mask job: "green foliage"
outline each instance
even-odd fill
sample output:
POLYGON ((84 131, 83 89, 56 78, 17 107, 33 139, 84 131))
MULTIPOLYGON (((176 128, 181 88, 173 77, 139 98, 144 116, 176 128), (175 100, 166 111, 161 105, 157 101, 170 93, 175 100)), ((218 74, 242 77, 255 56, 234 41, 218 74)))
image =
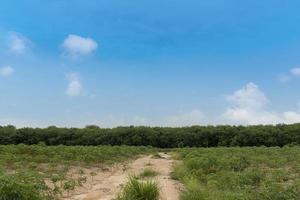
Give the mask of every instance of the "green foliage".
POLYGON ((3 174, 1 175, 0 176, 0 200, 39 200, 54 199, 54 195, 53 197, 49 192, 50 190, 46 185, 43 180, 41 180, 38 176, 34 176, 30 174, 21 174, 23 175, 18 174, 12 175, 3 174))
POLYGON ((118 200, 158 200, 159 198, 159 189, 157 183, 150 181, 144 182, 140 182, 135 178, 131 177, 128 183, 126 184, 121 193, 117 199, 118 200))
POLYGON ((150 153, 154 152, 154 149, 143 147, 114 146, 99 146, 95 147, 91 146, 52 146, 30 145, 25 145, 21 144, 19 145, 0 145, 0 165, 2 161, 2 166, 13 167, 18 167, 19 164, 29 166, 36 168, 36 164, 45 163, 61 164, 65 165, 82 163, 83 164, 89 164, 106 163, 106 164, 124 161, 140 154, 146 153, 150 153))
MULTIPOLYGON (((300 124, 295 124, 291 125, 269 125, 247 126, 197 126, 177 128, 157 127, 120 127, 109 129, 100 128, 96 126, 88 126, 82 129, 76 128, 64 128, 50 127, 42 129, 38 128, 25 128, 17 129, 13 126, 8 126, 0 127, 0 144, 26 144, 30 145, 35 144, 42 146, 48 145, 52 146, 57 145, 87 145, 91 146, 102 145, 118 145, 141 146, 150 146, 162 148, 193 147, 211 147, 224 146, 228 147, 241 146, 277 146, 282 147, 286 145, 291 146, 300 145, 300 124)), ((91 160, 91 158, 86 159, 91 160)))
POLYGON ((300 199, 300 172, 299 168, 300 164, 300 147, 269 148, 263 147, 257 147, 253 148, 206 148, 176 149, 182 162, 176 166, 172 176, 184 183, 185 189, 181 196, 181 200, 288 200, 296 200, 300 199))
POLYGON ((76 185, 76 184, 75 180, 71 179, 66 181, 65 181, 63 185, 63 189, 67 191, 68 193, 69 196, 69 192, 75 189, 76 185))

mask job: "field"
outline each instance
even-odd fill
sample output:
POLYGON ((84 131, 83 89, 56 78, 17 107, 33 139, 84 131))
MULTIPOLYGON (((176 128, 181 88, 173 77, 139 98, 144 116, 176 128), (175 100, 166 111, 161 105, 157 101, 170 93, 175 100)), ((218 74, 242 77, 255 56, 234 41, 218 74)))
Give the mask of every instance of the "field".
POLYGON ((183 162, 177 166, 173 174, 174 178, 178 179, 184 183, 186 189, 181 196, 181 200, 273 200, 295 200, 300 199, 300 147, 294 147, 274 148, 257 147, 253 148, 207 148, 181 149, 177 150, 179 157, 183 162))
POLYGON ((109 167, 116 163, 120 163, 133 158, 141 154, 148 154, 154 151, 152 148, 119 146, 119 147, 104 146, 96 147, 91 147, 75 146, 71 147, 63 146, 54 146, 34 145, 30 146, 24 145, 0 145, 0 200, 33 200, 52 199, 68 197, 70 192, 92 180, 99 172, 99 169, 104 172, 109 167))
POLYGON ((48 146, 41 145, 0 145, 0 200, 33 200, 62 199, 66 200, 77 199, 92 199, 99 200, 103 199, 132 200, 250 200, 300 200, 300 147, 253 147, 184 148, 161 150, 148 147, 112 146, 48 146))

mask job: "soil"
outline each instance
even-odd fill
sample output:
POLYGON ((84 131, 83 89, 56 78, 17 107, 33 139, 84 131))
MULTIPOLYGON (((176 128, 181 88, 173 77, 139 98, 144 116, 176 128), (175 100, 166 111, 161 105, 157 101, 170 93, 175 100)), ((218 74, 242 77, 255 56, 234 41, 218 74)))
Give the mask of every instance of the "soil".
POLYGON ((137 175, 147 168, 155 170, 159 174, 153 178, 159 185, 160 191, 160 200, 178 200, 180 188, 182 187, 180 183, 170 178, 170 174, 174 166, 175 162, 169 154, 165 153, 159 153, 159 156, 156 157, 152 156, 147 156, 141 157, 129 163, 116 166, 108 168, 97 168, 87 169, 83 170, 85 174, 89 174, 92 172, 96 172, 93 178, 89 177, 86 184, 79 188, 78 188, 71 194, 67 197, 63 198, 65 200, 113 200, 117 195, 120 191, 123 185, 127 182, 130 175, 137 175))

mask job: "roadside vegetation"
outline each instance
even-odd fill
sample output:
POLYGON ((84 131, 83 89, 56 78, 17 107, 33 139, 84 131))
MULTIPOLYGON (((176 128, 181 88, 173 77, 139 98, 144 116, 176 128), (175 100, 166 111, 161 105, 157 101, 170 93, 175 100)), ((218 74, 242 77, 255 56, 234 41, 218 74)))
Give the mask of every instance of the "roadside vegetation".
POLYGON ((116 200, 158 200, 159 198, 159 188, 157 183, 153 181, 140 181, 135 177, 130 177, 129 181, 128 182, 124 187, 119 195, 116 200))
POLYGON ((300 199, 300 147, 269 148, 261 147, 256 147, 252 148, 204 148, 178 149, 177 152, 182 162, 174 169, 173 177, 181 181, 186 186, 181 196, 181 200, 272 200, 296 200, 300 199))
POLYGON ((153 148, 139 147, 117 146, 113 147, 109 146, 86 147, 80 146, 47 146, 41 144, 39 145, 0 145, 0 200, 39 200, 56 199, 62 196, 68 196, 76 187, 81 186, 89 180, 92 181, 97 172, 92 171, 88 173, 81 169, 88 167, 106 170, 107 166, 122 162, 135 157, 141 154, 149 154, 154 152, 153 148), (69 170, 73 170, 71 175, 69 170))

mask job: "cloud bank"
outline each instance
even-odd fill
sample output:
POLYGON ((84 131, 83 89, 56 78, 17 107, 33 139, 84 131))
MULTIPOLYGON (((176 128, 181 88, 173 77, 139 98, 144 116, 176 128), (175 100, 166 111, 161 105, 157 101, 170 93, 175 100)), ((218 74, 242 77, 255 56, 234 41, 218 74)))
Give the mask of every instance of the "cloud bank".
POLYGON ((275 124, 284 123, 288 124, 300 122, 300 111, 288 111, 281 113, 276 112, 268 110, 267 107, 269 103, 269 100, 256 84, 252 83, 248 83, 246 86, 241 89, 236 91, 231 95, 227 96, 226 99, 232 105, 226 109, 226 110, 222 115, 222 119, 224 123, 237 124, 249 125, 264 124, 275 124))

